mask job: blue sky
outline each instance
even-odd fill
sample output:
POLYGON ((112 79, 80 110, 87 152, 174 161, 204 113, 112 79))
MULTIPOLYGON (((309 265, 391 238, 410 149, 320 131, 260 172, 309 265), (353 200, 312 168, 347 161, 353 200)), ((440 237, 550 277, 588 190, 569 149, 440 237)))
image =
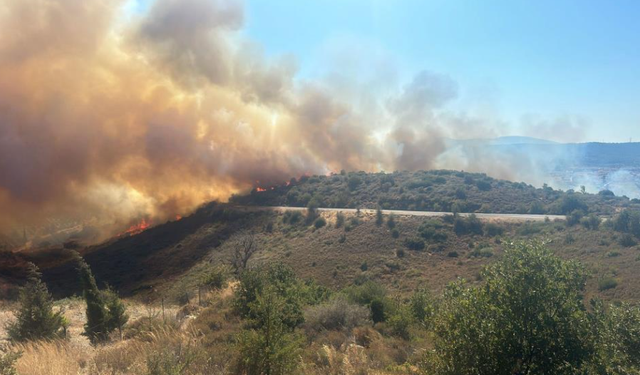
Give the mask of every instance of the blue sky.
POLYGON ((528 132, 521 126, 523 115, 552 123, 562 123, 568 119, 579 119, 575 127, 584 141, 627 141, 631 137, 640 140, 640 2, 628 0, 606 1, 554 1, 394 0, 246 0, 246 35, 262 45, 268 56, 295 55, 302 79, 326 74, 327 56, 343 50, 361 54, 359 64, 371 60, 391 64, 399 82, 403 82, 419 71, 425 70, 448 75, 459 83, 460 97, 451 105, 454 109, 473 113, 486 112, 509 125, 504 131, 515 134, 528 132))

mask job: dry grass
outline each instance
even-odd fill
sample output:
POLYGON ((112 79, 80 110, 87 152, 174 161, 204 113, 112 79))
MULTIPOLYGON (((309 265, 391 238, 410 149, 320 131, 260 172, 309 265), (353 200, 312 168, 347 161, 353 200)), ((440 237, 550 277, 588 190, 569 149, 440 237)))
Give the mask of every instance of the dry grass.
POLYGON ((91 357, 91 352, 87 353, 88 348, 79 347, 66 342, 48 342, 43 343, 33 343, 16 346, 16 350, 23 352, 16 364, 16 368, 19 374, 24 375, 57 375, 80 374, 92 374, 96 373, 89 368, 90 362, 86 359, 91 357))

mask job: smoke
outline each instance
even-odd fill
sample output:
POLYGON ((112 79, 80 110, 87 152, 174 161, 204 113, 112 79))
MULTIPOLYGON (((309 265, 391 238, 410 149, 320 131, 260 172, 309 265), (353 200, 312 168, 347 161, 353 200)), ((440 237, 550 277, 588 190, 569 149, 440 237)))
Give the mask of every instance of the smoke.
MULTIPOLYGON (((442 159, 447 148, 446 137, 459 134, 463 126, 477 128, 482 121, 447 109, 448 104, 458 97, 458 86, 451 78, 424 70, 407 83, 376 91, 375 97, 354 90, 343 81, 306 81, 296 78, 297 65, 292 57, 265 58, 258 44, 243 37, 243 3, 230 0, 156 0, 145 13, 130 12, 125 0, 0 0, 0 230, 31 225, 50 229, 69 218, 102 228, 104 234, 112 234, 142 217, 163 221, 188 212, 198 205, 211 199, 223 199, 254 186, 283 182, 296 175, 345 170, 411 170, 441 167, 488 170, 468 161, 468 157, 442 159)), ((504 178, 514 166, 506 166, 499 174, 504 178)))

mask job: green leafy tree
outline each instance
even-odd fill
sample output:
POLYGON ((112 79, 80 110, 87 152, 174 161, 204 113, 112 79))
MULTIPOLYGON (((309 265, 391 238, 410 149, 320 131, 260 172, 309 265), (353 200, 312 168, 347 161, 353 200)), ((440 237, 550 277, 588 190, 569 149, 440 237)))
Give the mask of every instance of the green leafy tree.
POLYGON ((106 339, 110 330, 110 319, 109 312, 106 306, 104 296, 98 288, 94 277, 89 266, 80 255, 79 253, 75 253, 75 258, 81 285, 83 289, 83 294, 86 304, 86 315, 87 321, 85 325, 85 335, 89 338, 92 343, 97 343, 106 339))
POLYGON ((502 259, 485 270, 483 276, 486 281, 483 287, 471 288, 460 282, 449 285, 434 322, 435 348, 427 358, 424 366, 434 374, 574 374, 589 360, 593 353, 590 341, 588 316, 583 303, 583 292, 586 278, 585 273, 579 264, 557 258, 540 242, 514 244, 506 249, 502 259))
POLYGON ((589 372, 599 374, 640 374, 640 306, 633 306, 625 303, 606 307, 601 300, 591 300, 592 312, 590 321, 593 332, 593 341, 596 346, 596 352, 588 366, 589 372))
POLYGON ((270 285, 249 305, 254 314, 250 327, 256 327, 244 330, 239 336, 237 347, 238 355, 236 362, 236 373, 251 375, 281 375, 293 373, 297 366, 300 356, 301 339, 293 333, 291 327, 286 323, 287 317, 285 313, 287 302, 274 287, 270 285))
POLYGON ((308 289, 299 281, 290 267, 278 263, 269 266, 248 270, 240 276, 240 283, 235 296, 234 305, 234 309, 241 317, 249 319, 255 323, 261 321, 257 314, 253 309, 254 304, 267 288, 271 288, 276 293, 286 302, 283 306, 282 317, 284 324, 292 328, 296 327, 304 321, 304 317, 302 307, 306 300, 304 291, 308 289))
POLYGON ((46 284, 41 281, 42 276, 35 264, 29 262, 28 269, 28 280, 25 286, 21 289, 19 298, 20 306, 16 314, 16 321, 8 325, 8 333, 10 338, 15 341, 37 340, 44 339, 53 339, 62 336, 64 325, 64 320, 61 312, 53 312, 53 300, 47 288, 46 284))
POLYGON ((427 289, 418 289, 413 295, 410 300, 409 305, 413 316, 416 321, 424 326, 429 329, 432 325, 435 312, 435 303, 430 293, 427 289))

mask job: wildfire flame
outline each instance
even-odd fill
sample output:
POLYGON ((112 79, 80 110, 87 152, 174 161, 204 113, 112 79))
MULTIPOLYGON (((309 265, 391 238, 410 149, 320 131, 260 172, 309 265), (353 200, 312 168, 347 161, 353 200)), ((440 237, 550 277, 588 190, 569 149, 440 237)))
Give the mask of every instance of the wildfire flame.
POLYGON ((267 189, 258 187, 256 189, 257 192, 263 192, 267 191, 267 189))
POLYGON ((149 228, 152 224, 153 223, 149 220, 143 219, 138 223, 133 225, 123 232, 117 235, 117 237, 125 236, 129 236, 138 234, 144 231, 149 228))

